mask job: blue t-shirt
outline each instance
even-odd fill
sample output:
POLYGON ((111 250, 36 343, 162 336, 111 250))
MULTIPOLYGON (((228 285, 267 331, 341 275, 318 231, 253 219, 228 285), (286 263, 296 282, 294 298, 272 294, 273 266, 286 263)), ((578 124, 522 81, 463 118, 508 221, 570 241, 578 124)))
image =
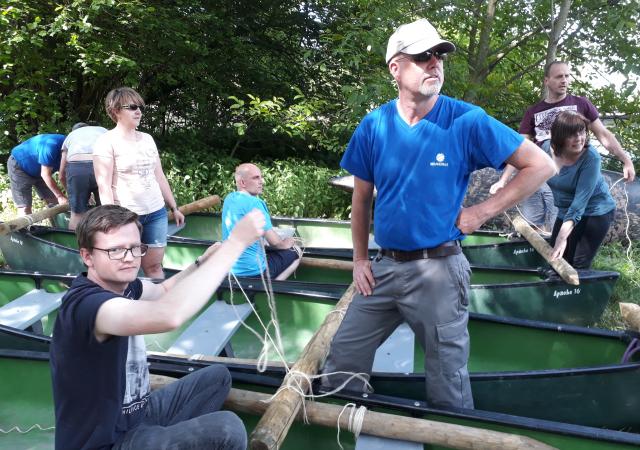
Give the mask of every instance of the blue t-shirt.
MULTIPOLYGON (((147 366, 145 345, 143 336, 131 336, 127 337, 111 336, 101 343, 96 340, 94 333, 95 320, 99 307, 107 301, 120 295, 104 289, 91 281, 84 275, 80 275, 74 281, 67 294, 63 297, 54 328, 50 354, 56 422, 55 445, 57 450, 80 449, 110 449, 119 436, 138 425, 143 418, 149 397, 149 374, 147 366)), ((136 279, 127 288, 123 296, 134 300, 142 296, 142 283, 136 279)))
MULTIPOLYGON (((559 173, 547 181, 553 193, 554 203, 558 209, 557 217, 563 221, 571 220, 575 223, 579 222, 583 216, 600 216, 608 213, 616 208, 616 203, 610 193, 609 188, 601 173, 601 157, 595 148, 590 143, 587 149, 573 165, 561 167, 559 173)), ((550 154, 550 141, 545 141, 541 147, 550 154)))
POLYGON ((41 171, 41 166, 45 166, 52 167, 54 173, 59 169, 61 158, 61 148, 66 136, 59 134, 41 134, 33 137, 13 148, 11 154, 24 172, 34 177, 40 177, 41 171))
MULTIPOLYGON (((222 213, 222 234, 223 240, 226 240, 237 222, 253 209, 257 209, 263 212, 266 222, 264 229, 266 231, 272 229, 272 225, 269 212, 266 203, 258 197, 244 192, 235 191, 225 196, 222 213)), ((263 272, 266 268, 266 263, 260 240, 258 240, 246 249, 233 266, 231 272, 237 276, 256 276, 263 272)))
POLYGON ((501 168, 505 162, 522 143, 522 136, 486 114, 481 108, 440 94, 432 110, 414 126, 409 126, 398 113, 396 99, 367 114, 354 133, 341 162, 342 167, 360 179, 373 183, 377 190, 374 217, 375 240, 383 248, 409 251, 418 249, 435 247, 447 241, 464 237, 455 225, 468 184, 469 176, 473 171, 486 167, 501 168))

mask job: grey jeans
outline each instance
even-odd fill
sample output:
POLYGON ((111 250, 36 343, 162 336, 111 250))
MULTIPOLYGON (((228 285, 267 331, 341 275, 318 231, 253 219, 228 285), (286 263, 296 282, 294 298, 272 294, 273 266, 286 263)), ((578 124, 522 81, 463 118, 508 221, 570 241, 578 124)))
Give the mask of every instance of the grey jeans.
MULTIPOLYGON (((414 332, 425 353, 426 399, 430 406, 474 408, 467 365, 469 353, 468 314, 468 294, 470 279, 470 267, 464 255, 460 254, 441 258, 424 259, 407 262, 397 262, 387 257, 376 256, 371 266, 376 284, 372 295, 367 297, 360 295, 355 296, 340 327, 333 340, 323 373, 339 371, 371 373, 376 348, 405 320, 414 332)), ((339 386, 346 376, 334 375, 323 379, 324 386, 339 386)), ((362 382, 351 381, 347 388, 357 390, 363 390, 362 382)))
POLYGON ((214 365, 199 370, 159 390, 152 392, 143 421, 139 426, 127 432, 114 444, 113 449, 122 450, 176 450, 221 449, 245 450, 247 445, 247 436, 243 423, 234 413, 227 411, 219 411, 230 390, 231 384, 231 377, 226 367, 221 365, 214 365))
POLYGON ((54 193, 48 187, 42 177, 34 177, 23 171, 13 156, 10 156, 7 162, 8 173, 10 181, 10 186, 13 200, 16 206, 22 208, 26 207, 30 208, 32 205, 32 187, 35 187, 40 198, 48 204, 48 206, 53 206, 57 204, 57 200, 54 193))
POLYGON ((519 205, 522 215, 530 222, 539 227, 546 227, 547 231, 551 231, 555 222, 557 214, 557 208, 554 204, 554 199, 552 189, 545 183, 530 196, 522 201, 519 205))

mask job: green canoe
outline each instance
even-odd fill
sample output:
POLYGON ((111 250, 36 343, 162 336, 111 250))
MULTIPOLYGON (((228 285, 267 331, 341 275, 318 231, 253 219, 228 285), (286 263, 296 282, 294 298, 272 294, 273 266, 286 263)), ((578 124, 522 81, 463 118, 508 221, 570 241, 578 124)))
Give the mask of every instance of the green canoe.
MULTIPOLYGON (((526 240, 513 238, 506 234, 500 232, 486 231, 478 231, 466 237, 463 241, 463 250, 471 264, 480 264, 489 266, 523 268, 535 268, 547 265, 545 261, 526 240)), ((325 253, 329 256, 339 256, 351 260, 352 246, 350 222, 337 220, 283 217, 272 217, 274 227, 294 229, 295 236, 301 237, 305 249, 314 252, 325 253)), ((173 236, 204 240, 222 240, 220 213, 195 213, 187 216, 185 227, 176 232, 173 236)), ((55 222, 59 228, 65 228, 68 221, 65 215, 57 215, 55 222)), ((374 255, 378 247, 371 235, 370 240, 370 254, 374 255)))
MULTIPOLYGON (((446 423, 451 423, 521 435, 533 438, 562 450, 624 450, 636 448, 640 443, 640 435, 626 431, 615 431, 528 418, 479 410, 463 410, 452 412, 428 408, 422 402, 378 394, 369 394, 366 398, 346 392, 331 398, 331 403, 342 405, 347 402, 353 402, 381 412, 418 417, 446 423)), ((38 424, 41 428, 23 434, 13 431, 0 437, 2 448, 39 450, 52 448, 54 436, 53 402, 47 352, 0 350, 0 369, 3 375, 3 382, 0 386, 0 395, 3 400, 3 412, 0 416, 0 429, 7 432, 17 426, 23 431, 38 424)), ((287 435, 282 446, 283 450, 297 450, 304 448, 329 450, 339 448, 336 439, 335 429, 295 423, 287 435)), ((231 368, 234 387, 262 392, 273 393, 282 379, 276 377, 244 373, 231 368)), ((168 358, 153 357, 149 359, 151 373, 179 377, 198 369, 202 364, 168 358)), ((240 414, 249 433, 259 421, 259 416, 240 414)), ((343 431, 340 442, 347 449, 355 449, 355 441, 351 434, 343 431)), ((413 447, 434 450, 444 448, 426 445, 413 447)), ((392 448, 387 442, 385 448, 392 448)))
MULTIPOLYGON (((472 388, 476 408, 497 413, 611 429, 640 431, 640 420, 636 413, 640 403, 640 355, 624 358, 635 334, 471 314, 469 326, 471 341, 469 368, 472 373, 472 388)), ((4 271, 0 276, 0 349, 27 351, 47 351, 59 300, 72 278, 67 276, 4 271), (33 295, 40 296, 38 302, 33 301, 33 295)), ((258 320, 236 290, 233 296, 236 307, 213 299, 198 316, 176 331, 146 336, 148 351, 176 354, 228 355, 243 358, 257 358, 262 347, 253 333, 238 324, 236 313, 243 317, 247 325, 259 331, 258 320)), ((424 402, 423 354, 410 332, 401 327, 378 351, 374 365, 373 385, 377 393, 424 402)), ((286 359, 295 360, 343 291, 310 293, 291 283, 274 287, 286 359)), ((266 295, 257 288, 252 294, 255 308, 263 321, 269 317, 266 295)), ((240 366, 237 370, 255 374, 255 366, 240 366)), ((268 373, 277 378, 283 375, 277 369, 270 369, 268 373)), ((230 292, 223 288, 221 297, 230 300, 230 292)), ((270 359, 276 360, 275 352, 270 352, 270 359)))
MULTIPOLYGON (((618 277, 617 272, 580 271, 580 286, 568 285, 558 278, 548 279, 540 269, 514 269, 474 266, 471 280, 472 286, 470 298, 471 310, 479 313, 584 326, 592 325, 599 320, 609 300, 618 277)), ((75 274, 85 269, 78 255, 75 234, 67 230, 44 227, 34 227, 29 231, 23 231, 0 237, 0 248, 9 266, 13 269, 75 274)), ((163 262, 165 268, 179 270, 191 264, 211 242, 184 238, 170 237, 163 262)), ((349 284, 352 276, 350 271, 312 267, 300 267, 291 280, 320 283, 349 284)), ((245 283, 256 284, 257 280, 250 280, 245 283)))

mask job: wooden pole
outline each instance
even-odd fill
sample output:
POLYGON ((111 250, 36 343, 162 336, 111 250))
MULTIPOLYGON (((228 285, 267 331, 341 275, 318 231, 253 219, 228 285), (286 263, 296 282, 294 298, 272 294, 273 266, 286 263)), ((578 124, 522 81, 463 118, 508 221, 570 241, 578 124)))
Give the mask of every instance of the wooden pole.
POLYGON ((551 260, 551 255, 553 250, 545 240, 537 233, 533 229, 522 217, 518 216, 512 220, 515 229, 534 247, 562 278, 566 283, 574 285, 579 285, 579 278, 576 270, 563 259, 555 260, 551 260))
POLYGON ((619 306, 623 321, 625 322, 628 328, 634 331, 640 332, 640 305, 632 303, 619 303, 619 306))
POLYGON ((68 211, 70 205, 66 204, 63 204, 40 211, 8 221, 9 222, 0 223, 0 235, 6 235, 10 233, 30 226, 35 223, 51 218, 58 214, 68 211))
MULTIPOLYGON (((278 449, 284 440, 290 427, 302 404, 302 399, 300 395, 289 390, 282 390, 270 404, 251 435, 250 440, 250 448, 254 450, 278 449)), ((316 374, 323 364, 328 354, 331 341, 343 319, 343 313, 333 313, 333 311, 346 311, 357 291, 353 282, 332 311, 327 315, 323 323, 305 347, 297 362, 293 366, 291 370, 311 376, 316 374)), ((283 381, 283 386, 287 384, 292 375, 288 374, 283 381)), ((311 386, 303 386, 304 393, 308 392, 311 386)))
MULTIPOLYGON (((178 208, 183 215, 188 215, 194 212, 200 211, 216 206, 220 204, 220 197, 217 195, 213 195, 195 201, 191 203, 181 206, 178 208)), ((174 219, 172 210, 168 214, 168 220, 171 221, 174 219)))
POLYGON ((300 264, 307 267, 322 268, 342 270, 351 272, 353 269, 353 262, 351 261, 341 260, 335 259, 317 258, 303 257, 300 264))
MULTIPOLYGON (((486 448, 508 450, 550 450, 554 448, 528 437, 465 426, 371 411, 367 411, 364 417, 361 432, 368 435, 415 442, 465 450, 475 450, 479 448, 486 448)), ((307 419, 311 424, 336 428, 339 420, 341 429, 348 432, 350 409, 341 414, 342 406, 317 402, 307 402, 305 409, 307 419)), ((224 404, 224 408, 240 413, 260 415, 268 410, 270 395, 251 391, 232 389, 224 404)), ((159 389, 174 381, 173 378, 151 374, 150 381, 152 389, 159 389)), ((296 417, 297 421, 303 421, 303 411, 298 411, 296 417)))

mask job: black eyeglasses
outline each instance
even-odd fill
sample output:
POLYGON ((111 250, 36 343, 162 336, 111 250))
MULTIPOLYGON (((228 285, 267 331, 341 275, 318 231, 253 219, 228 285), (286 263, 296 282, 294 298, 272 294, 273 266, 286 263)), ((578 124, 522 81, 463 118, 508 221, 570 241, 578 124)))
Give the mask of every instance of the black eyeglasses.
POLYGON ((120 105, 121 110, 122 109, 125 109, 133 111, 140 109, 141 112, 144 112, 145 106, 141 105, 133 104, 129 104, 125 105, 120 105))
POLYGON ((433 56, 434 57, 441 61, 447 59, 447 53, 445 52, 435 51, 429 50, 422 53, 411 55, 407 54, 407 57, 411 59, 416 63, 429 62, 433 56))
POLYGON ((139 245, 128 248, 115 248, 105 249, 101 248, 93 247, 93 249, 103 251, 107 253, 109 259, 114 260, 120 260, 125 259, 128 252, 131 252, 132 257, 141 257, 146 254, 148 249, 148 245, 144 244, 139 245))

